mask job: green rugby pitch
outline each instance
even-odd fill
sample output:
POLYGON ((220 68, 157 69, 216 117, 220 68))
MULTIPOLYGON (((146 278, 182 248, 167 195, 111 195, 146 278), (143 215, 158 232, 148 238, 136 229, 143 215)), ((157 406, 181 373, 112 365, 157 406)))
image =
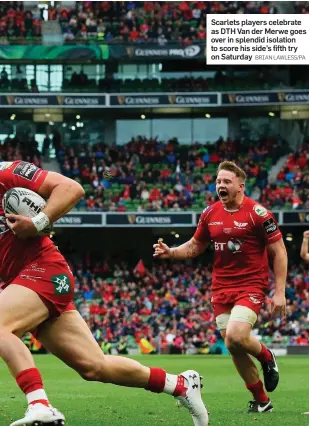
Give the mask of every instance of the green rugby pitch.
MULTIPOLYGON (((309 357, 295 356, 277 358, 281 375, 279 387, 271 396, 274 406, 273 413, 256 414, 246 414, 247 403, 251 398, 237 374, 229 357, 220 356, 142 356, 134 358, 147 365, 161 367, 172 373, 177 373, 190 369, 196 369, 204 378, 203 398, 210 413, 210 426, 267 426, 309 426, 309 415, 301 414, 309 411, 309 357)), ((152 394, 141 389, 123 388, 105 384, 85 382, 77 374, 51 355, 40 355, 35 358, 38 367, 42 373, 47 393, 52 404, 65 414, 68 426, 188 426, 193 425, 190 415, 185 409, 178 409, 173 398, 166 395, 152 394)), ((23 416, 25 409, 25 399, 9 374, 5 365, 0 363, 0 426, 7 426, 13 421, 23 416)))

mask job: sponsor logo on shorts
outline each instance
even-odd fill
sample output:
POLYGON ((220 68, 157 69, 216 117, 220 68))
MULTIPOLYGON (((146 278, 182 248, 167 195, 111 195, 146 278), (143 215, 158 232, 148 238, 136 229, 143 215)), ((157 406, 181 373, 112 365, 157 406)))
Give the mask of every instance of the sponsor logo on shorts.
POLYGON ((38 281, 36 280, 42 280, 42 277, 40 276, 33 276, 27 275, 21 274, 23 275, 20 275, 22 279, 29 280, 36 282, 38 281))
POLYGON ((252 303, 257 304, 261 304, 262 302, 259 296, 254 294, 249 294, 249 298, 252 303))
POLYGON ((257 215, 263 217, 267 216, 267 211, 263 206, 259 205, 255 205, 253 209, 257 215))
POLYGON ((30 181, 32 181, 35 175, 39 169, 34 164, 22 161, 22 162, 19 163, 15 169, 14 168, 13 174, 17 175, 30 181))
POLYGON ((271 218, 263 222, 263 225, 264 229, 267 234, 271 234, 276 231, 277 231, 278 228, 273 218, 271 218))
POLYGON ((63 295, 68 294, 71 292, 70 281, 67 275, 65 274, 61 274, 53 276, 52 275, 51 279, 54 286, 55 294, 59 295, 63 295))
POLYGON ((26 271, 39 272, 44 273, 46 272, 46 268, 42 268, 36 263, 29 265, 29 268, 23 270, 26 271))

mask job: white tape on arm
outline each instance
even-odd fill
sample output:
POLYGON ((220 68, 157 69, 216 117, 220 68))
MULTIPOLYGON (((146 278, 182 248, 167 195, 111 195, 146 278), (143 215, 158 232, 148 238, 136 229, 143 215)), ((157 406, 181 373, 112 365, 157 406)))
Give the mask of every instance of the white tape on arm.
POLYGON ((50 223, 50 221, 48 217, 44 212, 40 212, 40 213, 31 219, 34 225, 38 232, 40 232, 44 230, 50 223))

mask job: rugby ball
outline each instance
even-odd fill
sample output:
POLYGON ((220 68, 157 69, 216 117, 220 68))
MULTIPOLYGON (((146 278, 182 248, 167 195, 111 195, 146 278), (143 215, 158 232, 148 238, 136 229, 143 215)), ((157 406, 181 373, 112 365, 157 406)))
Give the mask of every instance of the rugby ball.
MULTIPOLYGON (((32 218, 38 214, 44 209, 46 205, 46 201, 38 194, 28 189, 20 187, 16 187, 7 191, 4 195, 2 201, 2 207, 5 214, 12 214, 21 215, 32 218)), ((48 226, 38 235, 48 235, 52 230, 52 226, 48 226)))

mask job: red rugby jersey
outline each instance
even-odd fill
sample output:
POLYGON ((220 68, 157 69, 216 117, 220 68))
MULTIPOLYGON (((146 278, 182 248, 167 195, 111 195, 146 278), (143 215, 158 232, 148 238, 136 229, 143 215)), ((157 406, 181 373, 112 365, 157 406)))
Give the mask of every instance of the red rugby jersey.
POLYGON ((45 178, 48 172, 39 168, 33 164, 22 161, 15 161, 13 162, 4 162, 0 163, 0 260, 0 276, 4 284, 8 284, 30 263, 39 259, 43 256, 45 260, 57 261, 64 258, 62 256, 48 236, 29 238, 24 240, 18 239, 7 226, 2 205, 2 199, 6 191, 15 187, 23 187, 31 190, 37 193, 45 178))
POLYGON ((194 238, 202 242, 208 242, 213 241, 215 251, 212 287, 213 291, 236 291, 254 287, 266 290, 268 285, 268 277, 269 267, 266 246, 279 240, 282 236, 273 214, 256 202, 245 196, 243 203, 237 211, 231 212, 227 211, 220 201, 206 208, 200 218, 194 238))

